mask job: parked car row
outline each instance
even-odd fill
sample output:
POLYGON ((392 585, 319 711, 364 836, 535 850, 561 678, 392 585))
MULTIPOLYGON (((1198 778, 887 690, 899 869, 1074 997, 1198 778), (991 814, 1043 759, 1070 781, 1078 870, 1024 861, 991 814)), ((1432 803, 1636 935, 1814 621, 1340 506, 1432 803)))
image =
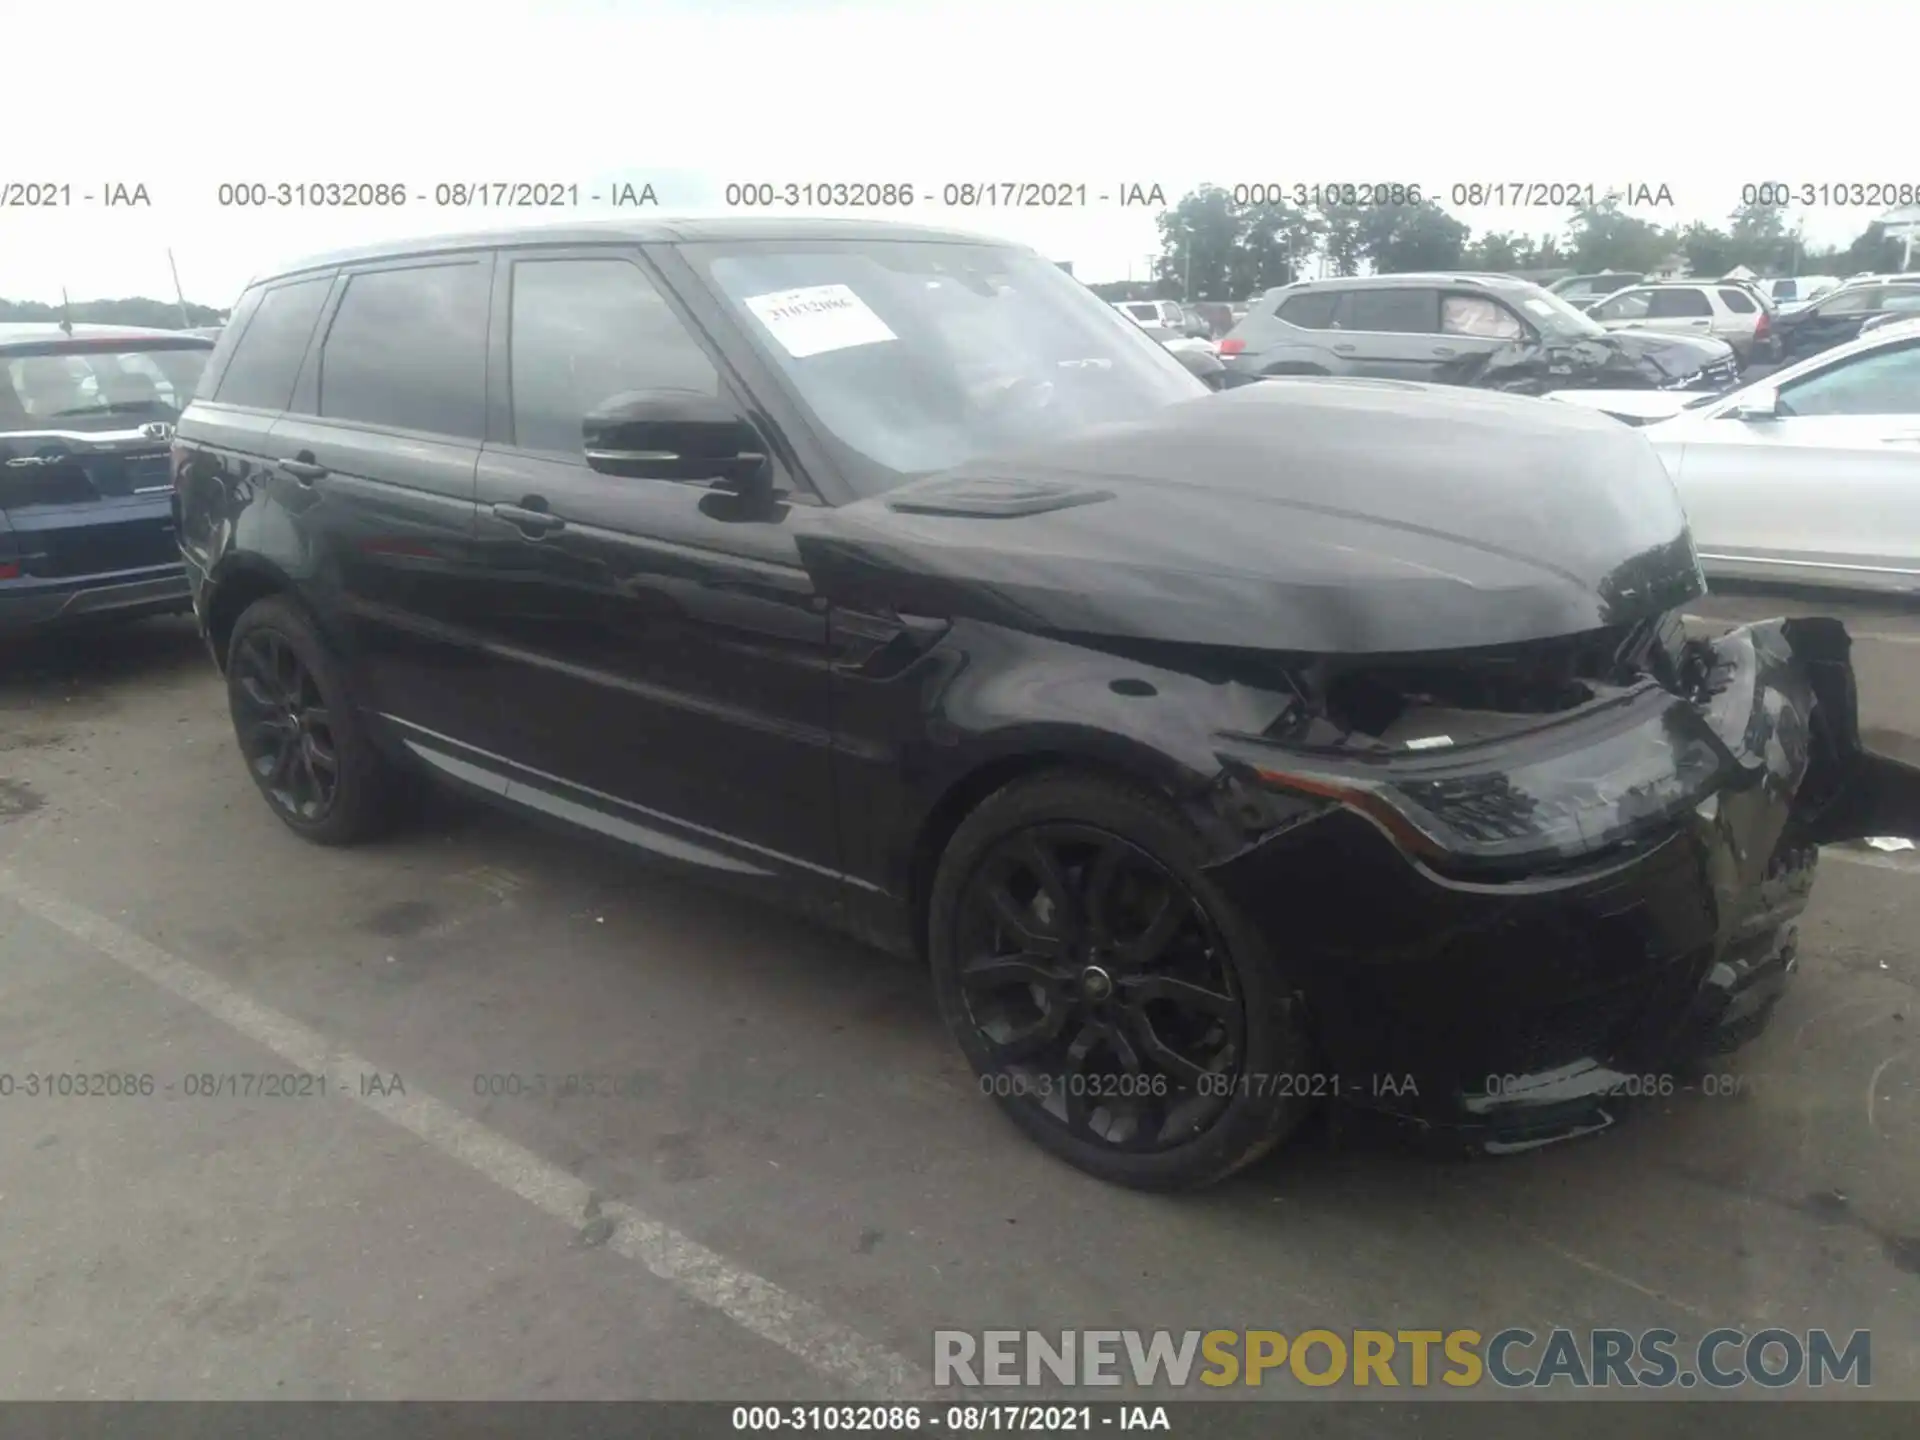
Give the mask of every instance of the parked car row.
POLYGON ((1779 581, 1902 592, 1920 591, 1920 320, 1919 314, 1841 344, 1724 396, 1687 397, 1653 393, 1563 392, 1551 398, 1596 408, 1639 426, 1665 462, 1689 515, 1701 563, 1709 577, 1779 581))
POLYGON ((17 323, 0 325, 0 633, 83 616, 132 616, 188 609, 189 597, 172 522, 168 442, 214 348, 213 339, 182 332, 107 326, 17 323))
POLYGON ((1682 334, 1644 326, 1607 327, 1549 290, 1510 276, 1452 273, 1382 275, 1303 281, 1267 292, 1219 345, 1230 368, 1258 376, 1313 375, 1405 379, 1535 394, 1577 387, 1724 390, 1737 381, 1739 360, 1733 345, 1705 330, 1682 334))

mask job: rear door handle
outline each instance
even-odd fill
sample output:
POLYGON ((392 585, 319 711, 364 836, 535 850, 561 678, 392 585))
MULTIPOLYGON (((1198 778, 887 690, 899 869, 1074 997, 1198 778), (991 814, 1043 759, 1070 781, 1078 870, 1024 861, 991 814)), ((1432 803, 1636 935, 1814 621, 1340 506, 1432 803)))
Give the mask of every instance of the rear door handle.
POLYGON ((1346 354, 1353 353, 1357 347, 1351 344, 1337 344, 1332 347, 1335 353, 1346 354))
POLYGON ((279 460, 278 465, 281 470, 296 479, 303 485, 310 485, 330 472, 326 467, 306 459, 290 458, 279 460))
POLYGON ((565 521, 545 510, 504 503, 491 506, 491 513, 497 518, 515 525, 532 539, 565 528, 565 521))
POLYGON ((1453 347, 1447 346, 1436 346, 1432 353, 1438 356, 1454 356, 1457 352, 1453 347))

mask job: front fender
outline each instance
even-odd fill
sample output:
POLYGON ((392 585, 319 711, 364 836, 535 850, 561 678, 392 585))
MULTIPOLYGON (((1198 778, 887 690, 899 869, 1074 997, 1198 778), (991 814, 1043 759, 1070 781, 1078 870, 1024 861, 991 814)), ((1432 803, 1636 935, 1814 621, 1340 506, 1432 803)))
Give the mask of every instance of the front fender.
POLYGON ((1791 807, 1790 832, 1800 843, 1827 844, 1873 836, 1889 836, 1920 840, 1920 767, 1867 750, 1859 733, 1857 686, 1850 656, 1851 639, 1841 621, 1828 617, 1806 617, 1746 627, 1760 644, 1771 644, 1773 631, 1802 671, 1813 693, 1808 771, 1791 807))

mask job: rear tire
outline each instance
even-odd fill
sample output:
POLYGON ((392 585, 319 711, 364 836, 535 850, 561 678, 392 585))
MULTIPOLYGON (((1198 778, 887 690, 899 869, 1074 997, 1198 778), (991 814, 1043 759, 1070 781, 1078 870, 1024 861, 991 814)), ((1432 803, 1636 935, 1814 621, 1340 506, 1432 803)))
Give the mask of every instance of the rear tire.
POLYGON ((956 830, 938 867, 930 905, 929 957, 942 1014, 987 1092, 1020 1128, 1049 1152, 1102 1179, 1145 1190, 1186 1190, 1213 1184, 1259 1159, 1292 1134, 1313 1107, 1312 1053, 1291 989, 1266 942, 1203 871, 1204 847, 1192 825, 1166 800, 1148 790, 1098 776, 1062 770, 1017 781, 985 800, 956 830))
POLYGON ((389 831, 415 792, 414 777, 395 766, 377 749, 354 702, 345 669, 307 615, 286 596, 271 595, 255 602, 240 615, 231 632, 226 670, 230 712, 250 776, 278 818, 303 839, 331 847, 355 844, 389 831))

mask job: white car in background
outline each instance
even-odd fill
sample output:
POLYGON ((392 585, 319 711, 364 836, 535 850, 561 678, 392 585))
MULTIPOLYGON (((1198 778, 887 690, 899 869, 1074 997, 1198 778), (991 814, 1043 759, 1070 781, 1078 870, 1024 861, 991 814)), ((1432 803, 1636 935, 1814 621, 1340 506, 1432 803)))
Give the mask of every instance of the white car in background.
POLYGON ((1708 397, 1656 391, 1559 391, 1546 398, 1596 408, 1644 429, 1672 475, 1688 514, 1702 567, 1712 577, 1897 592, 1920 591, 1920 318, 1884 326, 1730 393, 1708 397))

